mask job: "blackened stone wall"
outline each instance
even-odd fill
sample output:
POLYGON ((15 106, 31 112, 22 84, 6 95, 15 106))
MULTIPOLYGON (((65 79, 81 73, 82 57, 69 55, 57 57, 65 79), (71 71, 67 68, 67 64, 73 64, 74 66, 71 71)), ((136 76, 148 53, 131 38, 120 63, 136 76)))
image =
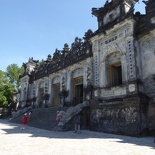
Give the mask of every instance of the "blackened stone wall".
POLYGON ((146 116, 147 110, 146 112, 147 106, 147 98, 143 97, 136 96, 123 99, 119 101, 105 102, 100 103, 99 100, 95 99, 91 101, 90 122, 90 129, 92 130, 111 133, 122 134, 134 136, 138 136, 143 133, 146 129, 146 116))
POLYGON ((155 99, 150 99, 148 111, 148 118, 147 123, 148 129, 150 134, 154 133, 155 136, 155 99))
POLYGON ((144 93, 145 93, 149 96, 151 96, 155 94, 155 79, 154 75, 148 75, 147 78, 143 79, 143 81, 144 93))
POLYGON ((86 107, 82 109, 82 111, 73 117, 72 118, 71 120, 66 123, 65 124, 62 128, 62 130, 68 131, 69 130, 74 130, 75 122, 75 118, 76 120, 77 115, 80 115, 80 120, 81 124, 80 122, 80 128, 83 129, 89 129, 90 125, 90 107, 86 107))

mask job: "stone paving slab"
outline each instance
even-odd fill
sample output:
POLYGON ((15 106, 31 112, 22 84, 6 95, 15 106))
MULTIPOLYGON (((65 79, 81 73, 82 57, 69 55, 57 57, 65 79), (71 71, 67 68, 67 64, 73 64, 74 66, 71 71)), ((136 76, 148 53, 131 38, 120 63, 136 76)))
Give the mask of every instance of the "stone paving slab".
POLYGON ((0 119, 0 154, 3 155, 155 155, 155 145, 153 137, 141 137, 143 138, 132 137, 102 133, 85 130, 82 130, 82 133, 80 134, 73 133, 73 131, 63 132, 57 132, 46 130, 41 129, 28 126, 25 130, 20 130, 21 124, 12 123, 7 120, 0 119))

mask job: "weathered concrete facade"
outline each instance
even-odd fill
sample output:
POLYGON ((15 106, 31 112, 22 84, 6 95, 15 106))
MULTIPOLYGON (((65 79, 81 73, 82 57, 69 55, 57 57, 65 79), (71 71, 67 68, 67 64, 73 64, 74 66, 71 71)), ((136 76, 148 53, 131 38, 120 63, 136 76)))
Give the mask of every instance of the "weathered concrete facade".
POLYGON ((149 0, 146 4, 146 15, 142 15, 139 13, 133 14, 134 1, 124 0, 113 1, 106 3, 104 7, 99 9, 95 8, 92 9, 92 14, 98 18, 99 27, 91 39, 93 45, 92 49, 93 51, 94 67, 94 81, 96 90, 94 92, 95 99, 91 101, 91 129, 94 130, 133 135, 140 134, 147 130, 155 129, 154 121, 155 121, 154 97, 155 93, 154 89, 155 83, 154 79, 155 67, 155 53, 154 38, 155 34, 154 30, 155 26, 154 22, 155 12, 154 6, 155 2, 149 0), (145 20, 149 21, 147 24, 145 20))
POLYGON ((140 135, 147 131, 155 131, 155 2, 152 0, 145 1, 146 7, 146 14, 142 16, 139 12, 134 14, 134 6, 137 1, 135 0, 113 0, 110 2, 106 2, 103 8, 92 8, 92 14, 97 17, 98 23, 98 29, 94 33, 90 30, 85 33, 84 42, 81 38, 76 38, 70 49, 66 43, 62 51, 56 49, 56 50, 52 58, 49 54, 46 60, 41 62, 35 61, 31 58, 28 63, 25 64, 25 73, 21 79, 21 95, 20 99, 21 103, 31 104, 35 107, 68 106, 74 106, 85 101, 90 101, 90 129, 98 131, 131 135, 140 135))
POLYGON ((21 79, 21 88, 20 101, 23 105, 27 104, 31 104, 35 107, 40 107, 63 106, 73 106, 83 102, 87 97, 87 91, 84 91, 90 83, 92 83, 93 76, 92 71, 92 48, 90 43, 88 39, 92 35, 92 31, 88 29, 88 32, 86 32, 83 40, 79 38, 75 37, 75 42, 72 43, 71 48, 65 43, 63 50, 56 50, 52 57, 51 55, 48 55, 47 60, 41 62, 33 60, 31 57, 28 62, 22 65, 25 67, 25 72, 21 79))
POLYGON ((106 102, 102 102, 97 100, 93 100, 90 107, 91 111, 91 116, 90 114, 91 119, 90 122, 91 126, 91 130, 113 133, 130 135, 134 135, 135 136, 144 134, 146 129, 147 119, 146 117, 147 113, 147 107, 146 102, 147 104, 147 100, 145 97, 141 96, 133 96, 135 97, 128 98, 124 98, 121 100, 110 101, 106 102))

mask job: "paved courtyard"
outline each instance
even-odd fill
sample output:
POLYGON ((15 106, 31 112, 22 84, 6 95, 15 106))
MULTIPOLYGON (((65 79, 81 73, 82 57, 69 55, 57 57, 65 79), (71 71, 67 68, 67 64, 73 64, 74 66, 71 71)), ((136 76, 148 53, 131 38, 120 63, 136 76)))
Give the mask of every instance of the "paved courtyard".
POLYGON ((0 119, 0 154, 3 155, 155 155, 155 143, 153 143, 153 137, 148 137, 138 138, 125 136, 108 134, 83 130, 81 134, 76 134, 71 131, 65 132, 57 132, 40 129, 28 126, 24 131, 20 129, 21 125, 9 122, 5 120, 0 119))

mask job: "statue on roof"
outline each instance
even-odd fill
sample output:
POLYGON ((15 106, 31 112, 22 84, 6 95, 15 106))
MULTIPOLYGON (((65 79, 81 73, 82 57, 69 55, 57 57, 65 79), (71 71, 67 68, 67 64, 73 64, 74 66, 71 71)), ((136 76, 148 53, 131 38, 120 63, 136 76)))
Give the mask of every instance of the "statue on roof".
POLYGON ((53 59, 51 60, 55 61, 53 62, 60 61, 61 58, 61 54, 59 50, 57 49, 56 49, 54 54, 53 55, 53 59))
POLYGON ((106 6, 109 2, 109 0, 107 0, 105 3, 106 6))
POLYGON ((149 1, 143 0, 142 2, 146 5, 147 5, 149 1))
POLYGON ((27 62, 33 62, 33 57, 29 58, 29 61, 27 62))
POLYGON ((51 61, 52 59, 50 53, 47 57, 47 61, 51 61))

